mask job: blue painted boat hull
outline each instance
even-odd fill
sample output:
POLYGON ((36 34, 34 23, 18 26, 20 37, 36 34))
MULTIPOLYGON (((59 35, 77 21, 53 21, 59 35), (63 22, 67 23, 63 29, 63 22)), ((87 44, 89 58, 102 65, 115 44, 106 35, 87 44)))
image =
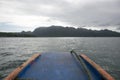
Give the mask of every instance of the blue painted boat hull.
MULTIPOLYGON (((63 53, 57 52, 45 52, 47 53, 42 53, 41 56, 37 57, 36 58, 35 60, 31 62, 21 70, 17 76, 16 75, 15 79, 20 80, 105 80, 97 70, 92 66, 83 58, 81 58, 84 63, 87 67, 87 69, 89 69, 91 77, 90 79, 87 73, 84 68, 84 67, 77 58, 68 52, 61 52, 63 53)), ((8 80, 10 79, 5 79, 8 80)))
POLYGON ((72 55, 73 54, 67 53, 43 53, 40 57, 36 59, 33 63, 27 66, 17 77, 17 78, 22 79, 26 79, 41 80, 88 80, 88 79, 85 73, 82 69, 81 64, 80 64, 77 62, 76 61, 72 55))

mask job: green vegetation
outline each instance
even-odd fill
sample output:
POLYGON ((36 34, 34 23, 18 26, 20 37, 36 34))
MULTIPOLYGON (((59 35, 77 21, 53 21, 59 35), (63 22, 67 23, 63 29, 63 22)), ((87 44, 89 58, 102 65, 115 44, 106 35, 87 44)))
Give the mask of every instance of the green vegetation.
POLYGON ((120 37, 120 33, 112 31, 105 29, 106 30, 102 30, 96 31, 98 30, 93 30, 82 28, 77 28, 69 27, 55 26, 51 26, 49 27, 40 27, 36 28, 33 32, 33 34, 39 37, 120 37))
POLYGON ((0 32, 0 37, 36 37, 34 35, 30 34, 17 33, 12 33, 0 32))
POLYGON ((23 31, 19 33, 12 33, 0 32, 0 37, 120 37, 120 33, 113 31, 105 29, 106 30, 101 30, 97 31, 99 30, 94 30, 82 28, 65 27, 61 26, 52 26, 48 27, 40 27, 36 28, 33 32, 29 31, 25 32, 26 31, 23 31))

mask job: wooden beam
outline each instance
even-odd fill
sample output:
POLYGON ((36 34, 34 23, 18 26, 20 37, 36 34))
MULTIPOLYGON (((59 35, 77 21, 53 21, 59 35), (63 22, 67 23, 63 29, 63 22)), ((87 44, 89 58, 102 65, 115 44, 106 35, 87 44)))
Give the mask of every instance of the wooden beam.
POLYGON ((86 55, 82 54, 79 56, 81 57, 85 60, 97 70, 106 80, 116 80, 114 78, 103 69, 97 64, 87 57, 86 55))
POLYGON ((41 55, 39 54, 34 54, 34 55, 20 66, 17 68, 7 76, 4 80, 14 80, 17 76, 26 66, 32 62, 41 55))

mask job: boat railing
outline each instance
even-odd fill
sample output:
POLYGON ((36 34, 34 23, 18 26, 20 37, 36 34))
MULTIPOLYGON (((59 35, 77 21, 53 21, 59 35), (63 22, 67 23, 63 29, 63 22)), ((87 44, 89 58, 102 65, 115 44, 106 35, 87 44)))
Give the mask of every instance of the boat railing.
POLYGON ((88 80, 93 80, 91 74, 89 70, 81 58, 82 57, 78 57, 80 56, 73 50, 71 50, 70 53, 74 55, 82 65, 82 66, 88 77, 88 80))
POLYGON ((92 80, 92 76, 90 71, 86 65, 84 61, 86 61, 88 64, 90 64, 101 76, 102 77, 102 80, 116 80, 103 69, 98 65, 94 62, 85 55, 83 54, 79 55, 74 50, 70 51, 72 55, 73 54, 80 62, 82 64, 83 68, 87 74, 89 80, 92 80), (83 60, 85 60, 83 61, 83 60))

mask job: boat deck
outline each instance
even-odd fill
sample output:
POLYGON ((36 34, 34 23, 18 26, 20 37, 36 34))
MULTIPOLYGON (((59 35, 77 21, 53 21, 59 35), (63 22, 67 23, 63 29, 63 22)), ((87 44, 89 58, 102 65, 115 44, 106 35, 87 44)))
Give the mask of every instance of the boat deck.
POLYGON ((48 52, 40 54, 34 54, 30 59, 25 62, 20 66, 17 68, 7 76, 4 80, 116 80, 111 76, 104 70, 98 65, 90 59, 85 55, 84 54, 78 55, 73 51, 70 52, 73 54, 71 54, 68 52, 61 52, 63 53, 57 52, 48 52))
POLYGON ((73 55, 69 53, 56 53, 53 52, 49 53, 42 53, 42 55, 29 65, 16 77, 19 79, 23 79, 38 80, 88 80, 88 78, 85 72, 82 67, 82 65, 78 62, 77 61, 73 55))

